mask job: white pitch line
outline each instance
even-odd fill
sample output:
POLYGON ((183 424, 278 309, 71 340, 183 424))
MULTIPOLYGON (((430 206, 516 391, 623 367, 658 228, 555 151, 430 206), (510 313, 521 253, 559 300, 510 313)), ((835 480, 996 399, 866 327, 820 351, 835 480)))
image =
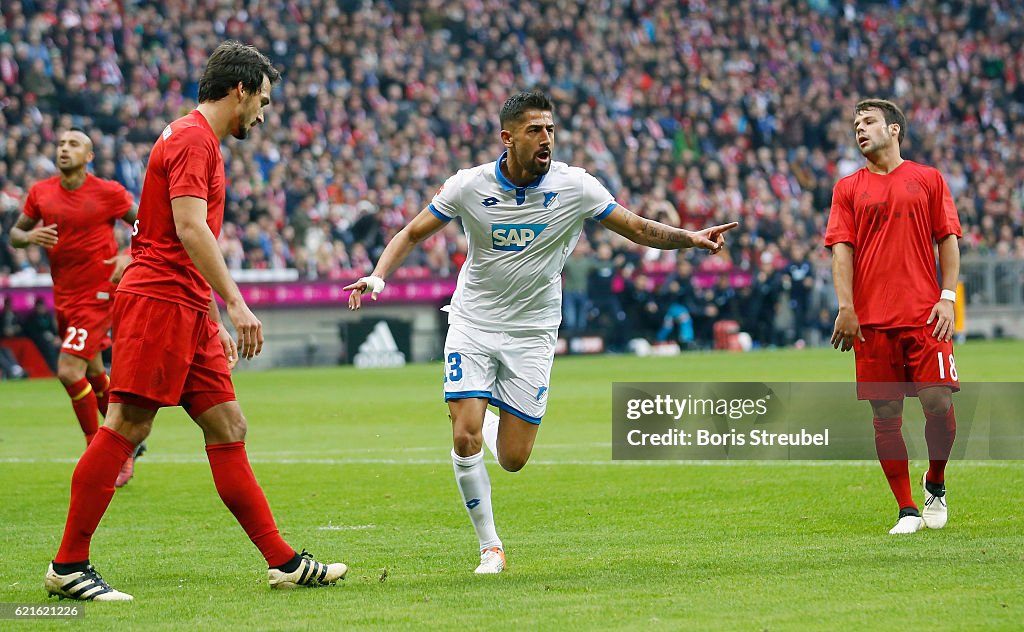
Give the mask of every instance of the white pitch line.
POLYGON ((318 527, 318 530, 336 531, 355 530, 364 530, 377 528, 375 524, 355 525, 337 525, 329 524, 324 526, 318 527))
MULTIPOLYGON (((551 466, 562 465, 630 467, 730 466, 755 465, 774 467, 811 467, 864 466, 878 464, 875 460, 808 461, 798 460, 709 460, 689 461, 667 460, 559 460, 533 459, 530 464, 551 466)), ((339 459, 325 458, 321 459, 311 458, 304 459, 251 457, 251 464, 305 465, 418 465, 449 466, 452 462, 448 459, 405 459, 369 458, 339 459)), ((148 456, 141 462, 150 465, 165 465, 204 464, 208 462, 206 458, 174 455, 148 456)), ((75 464, 78 458, 35 458, 9 457, 0 459, 0 464, 75 464)), ((969 460, 958 463, 971 467, 1024 469, 1024 461, 993 461, 969 460)))
MULTIPOLYGON (((319 449, 319 453, 330 454, 357 454, 389 452, 393 453, 398 452, 404 453, 413 452, 443 452, 450 451, 450 446, 413 446, 411 447, 387 448, 355 448, 319 449)), ((545 444, 542 449, 546 450, 559 449, 602 448, 608 449, 612 447, 612 442, 594 442, 590 443, 566 444, 545 444)), ((276 451, 270 452, 262 451, 251 453, 266 456, 300 455, 307 454, 309 450, 290 450, 288 451, 276 451)))

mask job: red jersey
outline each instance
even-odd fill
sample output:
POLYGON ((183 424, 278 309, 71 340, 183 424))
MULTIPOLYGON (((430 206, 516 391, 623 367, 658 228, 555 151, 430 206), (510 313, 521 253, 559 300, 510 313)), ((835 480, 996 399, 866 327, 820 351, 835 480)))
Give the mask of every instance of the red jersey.
POLYGON ((950 192, 942 176, 936 169, 905 160, 888 175, 875 174, 864 168, 840 180, 834 187, 831 211, 825 237, 826 247, 845 242, 851 244, 854 252, 853 298, 855 311, 862 326, 880 328, 920 327, 925 324, 932 308, 939 299, 934 243, 950 235, 962 236, 958 215, 950 192))
POLYGON ((204 312, 209 309, 212 289, 196 268, 177 235, 172 210, 171 199, 188 196, 204 199, 207 203, 207 224, 215 236, 219 236, 223 220, 225 201, 225 183, 224 164, 219 141, 206 119, 197 109, 173 122, 165 128, 151 151, 140 200, 138 219, 132 240, 133 263, 127 268, 117 290, 177 303, 204 312))
POLYGON ((23 211, 25 215, 46 225, 57 224, 58 244, 48 251, 54 288, 54 298, 57 309, 66 310, 73 306, 110 300, 116 287, 109 280, 114 268, 103 261, 117 255, 117 246, 113 229, 116 220, 130 212, 133 202, 132 196, 121 184, 87 174, 84 183, 76 190, 68 190, 61 186, 60 176, 54 176, 31 186, 23 211))

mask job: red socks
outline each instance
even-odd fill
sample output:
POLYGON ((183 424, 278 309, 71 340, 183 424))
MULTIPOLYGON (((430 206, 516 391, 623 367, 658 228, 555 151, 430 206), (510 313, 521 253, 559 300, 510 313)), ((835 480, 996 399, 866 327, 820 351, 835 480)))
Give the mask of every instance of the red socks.
POLYGON ((94 391, 99 412, 106 418, 109 400, 109 379, 107 373, 103 372, 93 376, 86 376, 94 391))
POLYGON ((891 489, 901 509, 909 507, 917 508, 911 489, 907 448, 901 433, 902 416, 889 419, 874 419, 876 453, 891 489))
POLYGON ((927 475, 927 481, 936 484, 944 483, 944 469, 948 460, 956 434, 956 422, 952 404, 944 415, 934 415, 926 413, 925 436, 929 454, 929 469, 927 475))
POLYGON ((89 557, 89 548, 92 536, 110 502, 115 490, 114 484, 123 463, 133 453, 135 446, 124 437, 109 428, 101 427, 80 459, 74 471, 71 483, 71 496, 68 516, 62 541, 54 561, 58 563, 72 563, 86 561, 89 557))
MULTIPOLYGON (((120 434, 106 427, 100 427, 93 440, 76 466, 71 483, 71 498, 66 526, 60 547, 54 561, 61 564, 88 561, 91 538, 114 494, 114 484, 123 463, 133 454, 135 446, 120 434)), ((297 553, 280 537, 265 497, 254 476, 248 461, 243 441, 227 444, 207 446, 207 452, 216 487, 223 501, 272 567, 282 566, 293 559, 297 553)))
POLYGON ((206 449, 216 488, 222 500, 266 559, 268 566, 273 567, 284 565, 293 559, 296 553, 280 536, 264 494, 258 484, 252 471, 246 454, 244 442, 234 442, 229 444, 207 445, 206 449))
POLYGON ((87 445, 90 443, 97 431, 98 425, 98 404, 94 388, 85 377, 70 385, 65 385, 65 389, 71 399, 72 405, 81 428, 86 438, 87 445))

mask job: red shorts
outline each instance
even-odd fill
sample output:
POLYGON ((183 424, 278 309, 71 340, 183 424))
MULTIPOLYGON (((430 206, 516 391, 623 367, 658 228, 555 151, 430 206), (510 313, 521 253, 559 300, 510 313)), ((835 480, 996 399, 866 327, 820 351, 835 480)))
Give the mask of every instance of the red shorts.
POLYGON ((84 304, 56 310, 58 328, 63 341, 59 352, 75 356, 88 361, 111 346, 111 339, 109 335, 112 320, 110 302, 94 304, 84 304))
POLYGON ((111 402, 124 403, 154 410, 160 407, 182 405, 191 417, 195 418, 216 405, 236 399, 226 356, 218 335, 218 327, 207 314, 175 303, 118 291, 113 305, 114 343, 111 373, 111 402))
POLYGON ((865 342, 854 340, 858 400, 902 400, 905 395, 915 396, 920 390, 933 386, 948 386, 955 392, 960 390, 951 341, 940 341, 931 335, 935 323, 916 329, 883 329, 861 328, 865 342))

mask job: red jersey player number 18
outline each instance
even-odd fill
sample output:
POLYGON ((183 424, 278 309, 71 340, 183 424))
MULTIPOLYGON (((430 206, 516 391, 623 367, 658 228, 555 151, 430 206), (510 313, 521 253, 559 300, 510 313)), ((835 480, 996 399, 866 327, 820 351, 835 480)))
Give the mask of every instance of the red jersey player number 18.
POLYGON ((901 158, 900 145, 907 127, 906 116, 894 103, 873 98, 856 104, 852 131, 867 165, 835 184, 825 243, 833 251, 833 273, 839 309, 831 342, 836 349, 855 351, 857 397, 871 402, 877 455, 900 509, 897 522, 890 534, 910 534, 925 528, 942 528, 947 520, 944 471, 956 432, 951 393, 960 390, 952 344, 955 291, 958 280, 960 223, 951 193, 938 170, 901 158), (926 416, 925 435, 929 453, 929 470, 923 475, 924 511, 920 511, 911 491, 907 448, 901 432, 904 395, 917 395, 926 416), (941 281, 936 277, 935 244, 938 248, 941 281))

